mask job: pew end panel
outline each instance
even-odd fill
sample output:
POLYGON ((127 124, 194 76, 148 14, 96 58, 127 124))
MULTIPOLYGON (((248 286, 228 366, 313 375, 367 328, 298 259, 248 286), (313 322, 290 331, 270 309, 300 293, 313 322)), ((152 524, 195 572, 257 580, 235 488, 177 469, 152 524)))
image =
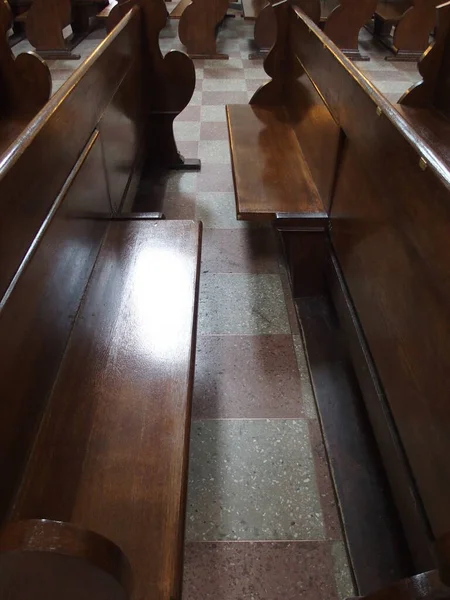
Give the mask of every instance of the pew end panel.
POLYGON ((216 37, 217 29, 225 18, 229 5, 229 0, 192 0, 184 9, 181 14, 179 24, 179 37, 190 57, 194 59, 228 59, 229 55, 217 52, 216 41, 216 37))
POLYGON ((120 548, 102 536, 67 523, 45 520, 11 521, 0 533, 0 592, 2 596, 17 600, 24 600, 28 598, 57 598, 62 597, 75 600, 94 598, 109 600, 129 600, 132 588, 132 578, 130 564, 120 548))
POLYGON ((386 60, 396 60, 408 62, 416 62, 428 46, 430 34, 435 26, 435 17, 436 7, 440 4, 439 0, 383 0, 378 2, 374 15, 373 35, 387 48, 391 51, 392 55, 387 55, 386 60), (394 27, 393 35, 390 33, 394 27))
POLYGON ((42 59, 32 52, 24 53, 15 58, 10 48, 7 33, 12 21, 12 13, 7 0, 0 0, 0 77, 2 81, 2 93, 0 101, 0 156, 14 140, 23 131, 30 121, 46 103, 50 97, 52 85, 50 71, 42 59))
MULTIPOLYGON (((151 159, 154 114, 167 110, 167 118, 156 134, 167 132, 157 164, 172 156, 182 165, 173 137, 172 120, 189 100, 194 86, 192 62, 179 52, 170 60, 163 59, 157 44, 159 23, 137 5, 126 11, 121 3, 122 16, 103 42, 51 99, 0 159, 0 205, 3 213, 0 228, 0 375, 5 391, 0 404, 0 467, 2 472, 0 507, 1 523, 22 518, 17 510, 12 513, 19 489, 29 517, 40 519, 54 516, 70 523, 92 523, 91 529, 126 547, 128 556, 135 563, 134 538, 122 544, 121 534, 100 531, 93 505, 92 481, 101 486, 101 472, 86 479, 86 504, 78 513, 69 506, 80 482, 67 462, 62 466, 68 487, 62 495, 51 477, 49 504, 30 505, 24 492, 36 437, 51 415, 52 393, 70 338, 78 330, 81 343, 94 339, 86 335, 85 323, 98 332, 113 335, 116 326, 131 331, 122 319, 135 318, 146 330, 159 335, 160 348, 144 347, 142 338, 130 340, 129 351, 136 350, 136 364, 122 363, 128 385, 146 382, 141 401, 140 432, 145 419, 161 433, 150 436, 157 446, 148 453, 163 465, 171 464, 171 471, 159 472, 157 463, 151 469, 161 478, 157 499, 150 485, 147 506, 159 507, 148 519, 155 519, 155 556, 163 546, 168 550, 152 564, 151 577, 138 585, 151 589, 155 599, 178 595, 181 573, 181 544, 183 528, 187 445, 194 358, 200 230, 198 224, 160 222, 160 230, 153 226, 161 214, 132 215, 118 212, 132 203, 132 189, 140 163, 151 159), (113 312, 104 313, 101 290, 94 291, 90 311, 82 317, 82 309, 98 273, 115 289, 107 299, 115 301, 115 318, 97 331, 101 317, 113 318, 113 312), (130 304, 132 269, 138 263, 151 270, 139 274, 144 286, 136 290, 135 302, 130 304), (164 403, 160 424, 156 423, 151 406, 153 401, 164 403), (188 75, 180 80, 181 91, 175 88, 178 67, 189 66, 188 75), (149 396, 149 372, 156 379, 149 396), (150 288, 150 271, 159 291, 150 288), (156 329, 158 324, 166 326, 164 332, 156 329), (145 29, 149 15, 150 33, 145 29), (138 307, 138 294, 144 299, 138 307)), ((130 528, 130 521, 143 513, 126 494, 141 481, 141 471, 135 473, 131 486, 123 489, 118 481, 113 496, 118 503, 107 521, 129 531, 148 531, 144 522, 130 528), (127 507, 133 515, 121 522, 118 517, 127 507)), ((81 437, 73 440, 72 466, 85 464, 82 426, 89 428, 91 412, 79 413, 74 405, 66 414, 68 430, 81 437), (77 414, 78 425, 71 420, 77 414)), ((113 435, 105 441, 112 461, 118 459, 113 435)), ((99 359, 103 349, 115 339, 98 341, 99 359)), ((99 497, 98 514, 105 514, 107 503, 99 497)), ((34 476, 46 476, 40 469, 48 459, 38 463, 34 476)), ((137 571, 147 577, 148 565, 137 571)), ((109 497, 110 488, 97 491, 109 497)), ((118 451, 129 446, 123 439, 118 451)), ((94 394, 101 377, 92 384, 94 394)), ((112 398, 109 389, 104 388, 105 397, 112 398)), ((124 412, 125 425, 133 425, 124 412)), ((105 472, 117 472, 105 464, 105 472)))

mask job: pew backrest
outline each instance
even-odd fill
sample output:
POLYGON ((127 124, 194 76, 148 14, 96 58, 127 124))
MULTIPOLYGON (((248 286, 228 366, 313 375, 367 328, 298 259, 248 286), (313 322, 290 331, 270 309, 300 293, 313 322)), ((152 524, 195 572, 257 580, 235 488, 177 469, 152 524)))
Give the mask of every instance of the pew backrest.
MULTIPOLYGON (((122 211, 128 210, 144 160, 148 159, 148 139, 164 140, 169 152, 176 150, 172 128, 172 120, 188 102, 195 86, 194 68, 190 60, 179 53, 172 53, 170 76, 180 82, 177 99, 173 101, 163 58, 158 45, 158 34, 165 20, 148 18, 165 11, 164 3, 155 1, 127 6, 118 5, 110 15, 116 25, 93 53, 73 74, 0 157, 0 349, 2 392, 0 407, 0 520, 4 519, 10 508, 48 398, 109 220, 122 211), (164 124, 153 136, 153 113, 164 112, 164 124), (180 77, 178 70, 187 67, 187 75, 180 77)), ((159 145, 162 155, 165 149, 162 141, 159 145)))
POLYGON ((448 390, 448 357, 450 353, 450 323, 448 309, 450 302, 450 259, 448 245, 450 170, 444 146, 433 145, 423 131, 416 130, 377 90, 300 9, 285 3, 277 7, 279 29, 287 33, 279 39, 264 66, 273 80, 257 92, 250 102, 259 106, 284 105, 329 216, 332 251, 346 285, 383 389, 377 398, 369 399, 367 406, 385 463, 389 466, 391 483, 406 526, 405 530, 419 564, 430 565, 431 541, 449 531, 450 471, 448 460, 450 454, 448 390), (386 427, 386 414, 392 415, 393 427, 386 427))

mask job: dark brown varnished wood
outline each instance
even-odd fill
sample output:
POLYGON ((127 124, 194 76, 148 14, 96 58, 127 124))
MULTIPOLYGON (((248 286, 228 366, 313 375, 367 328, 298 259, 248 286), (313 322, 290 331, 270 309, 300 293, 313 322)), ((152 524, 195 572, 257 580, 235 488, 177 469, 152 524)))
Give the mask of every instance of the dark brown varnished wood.
POLYGON ((437 12, 437 27, 435 39, 420 59, 418 68, 423 80, 411 87, 398 102, 404 107, 427 109, 434 113, 442 113, 448 117, 450 113, 449 109, 450 89, 448 82, 448 76, 450 65, 450 3, 448 2, 438 7, 437 12))
POLYGON ((193 0, 190 4, 183 9, 179 24, 179 38, 186 48, 188 54, 193 58, 204 58, 227 59, 229 55, 217 53, 216 42, 216 31, 218 26, 225 17, 229 4, 229 0, 193 0))
POLYGON ((392 0, 379 2, 375 12, 374 34, 393 52, 395 58, 402 60, 417 61, 428 46, 430 34, 435 26, 436 10, 439 0, 392 0), (389 34, 393 25, 395 27, 393 35, 389 34))
POLYGON ((360 30, 370 19, 376 7, 377 0, 340 0, 339 5, 334 8, 327 17, 325 24, 324 31, 328 36, 344 53, 347 56, 353 60, 366 60, 369 58, 360 54, 358 43, 358 38, 360 30))
POLYGON ((75 599, 84 598, 126 599, 130 597, 132 586, 131 566, 120 548, 101 535, 74 526, 68 523, 46 520, 11 521, 0 533, 0 595, 9 599, 24 600, 31 597, 37 598, 41 594, 47 598, 70 597, 75 599))
POLYGON ((28 518, 43 514, 56 520, 68 520, 104 535, 119 546, 129 558, 134 578, 134 598, 153 600, 179 598, 180 589, 188 440, 195 343, 195 324, 199 261, 200 226, 191 222, 141 221, 111 222, 69 342, 44 422, 40 430, 23 486, 13 512, 14 518, 28 518))
POLYGON ((48 100, 51 94, 51 77, 49 69, 42 59, 32 53, 24 53, 15 58, 10 49, 6 36, 12 20, 12 15, 7 0, 0 0, 0 76, 2 83, 0 102, 0 155, 7 148, 48 100))
POLYGON ((294 132, 287 122, 287 116, 282 109, 275 111, 252 105, 245 106, 231 105, 227 107, 227 115, 234 180, 235 184, 237 217, 243 219, 273 219, 277 213, 303 213, 316 217, 326 217, 322 203, 294 132))
POLYGON ((105 6, 107 0, 32 0, 25 16, 25 25, 27 38, 41 56, 48 59, 79 59, 80 55, 71 52, 90 31, 90 16, 95 14, 105 6), (68 38, 64 38, 63 29, 70 24, 72 28, 72 33, 68 38))
MULTIPOLYGON (((273 6, 277 15, 278 38, 264 65, 272 80, 257 91, 251 101, 252 107, 265 108, 282 124, 286 141, 295 132, 306 164, 330 217, 330 238, 337 268, 341 274, 345 301, 335 301, 370 421, 417 573, 437 566, 432 542, 450 530, 448 511, 450 483, 449 455, 448 362, 450 339, 448 323, 449 275, 447 239, 450 181, 448 124, 442 112, 405 106, 395 109, 361 74, 307 15, 294 5, 280 3, 273 6)), ((277 176, 273 175, 268 184, 263 171, 255 185, 255 212, 258 208, 259 186, 269 187, 277 176)), ((247 161, 247 174, 235 179, 237 198, 245 185, 239 178, 252 179, 254 167, 247 161)), ((266 148, 266 163, 276 162, 281 141, 271 151, 266 148)), ((256 134, 252 156, 258 156, 260 140, 256 134)), ((303 222, 298 211, 298 230, 303 232, 303 222)), ((295 230, 295 219, 290 219, 288 230, 295 230)), ((446 74, 439 79, 446 90, 446 74)), ((299 207, 304 194, 299 193, 296 202, 299 207)))
MULTIPOLYGON (((318 0, 295 0, 294 4, 303 10, 317 23, 321 22, 325 23, 325 32, 347 56, 353 60, 368 60, 367 56, 361 55, 358 44, 359 31, 371 17, 376 5, 376 0, 343 0, 323 3, 318 0)), ((254 37, 255 43, 258 49, 268 51, 274 44, 276 37, 276 20, 270 3, 265 0, 244 0, 243 4, 244 18, 252 20, 256 19, 254 37)))
POLYGON ((77 160, 99 122, 104 111, 114 95, 122 79, 128 71, 138 50, 140 30, 139 9, 136 8, 125 17, 109 38, 105 40, 50 100, 24 133, 16 139, 14 143, 0 159, 0 207, 3 215, 0 224, 0 295, 4 294, 55 200, 68 178, 77 160), (74 114, 78 116, 77 127, 72 127, 74 114), (66 135, 68 126, 71 130, 71 136, 66 135))
MULTIPOLYGON (((108 225, 107 219, 120 208, 131 208, 136 171, 151 145, 149 140, 153 133, 153 106, 163 112, 165 105, 171 120, 189 96, 181 78, 181 91, 172 97, 170 92, 177 92, 174 82, 164 88, 164 70, 157 70, 162 55, 153 56, 154 46, 148 45, 141 7, 135 6, 123 14, 117 25, 96 50, 62 87, 0 158, 0 206, 3 214, 0 226, 0 377, 3 391, 0 407, 0 518, 3 522, 8 519, 14 498, 23 481, 24 470, 43 416, 47 411, 49 397, 108 225), (159 88, 149 80, 156 71, 162 84, 159 88)), ((159 573, 171 560, 167 563, 155 563, 155 577, 175 577, 176 566, 168 575, 159 573)), ((160 149, 175 147, 170 121, 169 137, 160 149)), ((154 23, 150 25, 152 40, 157 40, 157 32, 154 23)), ((130 219, 113 221, 126 229, 130 219)), ((140 217, 137 221, 149 227, 153 223, 140 217)), ((37 518, 50 516, 43 508, 37 518)), ((163 136, 164 128, 161 124, 157 133, 163 136)), ((181 448, 177 460, 183 461, 181 448)), ((196 301, 186 296, 185 301, 196 301)))

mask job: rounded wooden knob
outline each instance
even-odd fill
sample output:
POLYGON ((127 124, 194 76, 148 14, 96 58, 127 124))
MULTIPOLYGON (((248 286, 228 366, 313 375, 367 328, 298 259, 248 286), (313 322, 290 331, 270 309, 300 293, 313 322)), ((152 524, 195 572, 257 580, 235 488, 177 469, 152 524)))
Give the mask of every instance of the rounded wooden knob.
POLYGON ((118 546, 102 536, 67 523, 44 520, 29 520, 10 523, 0 534, 0 599, 5 600, 62 600, 128 600, 130 596, 130 567, 127 559, 118 546))

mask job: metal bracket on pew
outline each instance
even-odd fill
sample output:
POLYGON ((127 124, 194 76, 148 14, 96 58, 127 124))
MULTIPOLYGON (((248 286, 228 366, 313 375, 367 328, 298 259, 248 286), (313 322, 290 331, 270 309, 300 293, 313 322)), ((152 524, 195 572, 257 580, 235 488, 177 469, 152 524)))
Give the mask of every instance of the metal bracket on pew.
POLYGON ((327 213, 313 214, 309 215, 304 213, 276 213, 275 225, 278 230, 287 231, 320 231, 322 232, 328 230, 329 226, 329 221, 327 213))
MULTIPOLYGON (((140 213, 136 212, 137 213, 120 213, 108 215, 99 215, 94 217, 95 219, 99 219, 111 221, 119 221, 140 220, 138 221, 147 220, 165 220, 165 215, 161 212, 144 212, 140 213)), ((91 214, 88 218, 93 218, 91 214)))
POLYGON ((173 130, 173 121, 188 105, 194 92, 196 80, 195 69, 193 62, 185 53, 172 50, 163 57, 159 44, 159 34, 166 24, 167 16, 167 10, 164 0, 129 0, 115 6, 109 15, 106 26, 108 33, 114 28, 123 16, 138 2, 143 12, 147 44, 147 59, 143 66, 149 70, 148 84, 149 88, 149 116, 152 133, 149 137, 150 146, 147 150, 147 155, 152 157, 152 163, 169 169, 186 170, 199 170, 201 165, 200 159, 186 159, 178 152, 173 130))

